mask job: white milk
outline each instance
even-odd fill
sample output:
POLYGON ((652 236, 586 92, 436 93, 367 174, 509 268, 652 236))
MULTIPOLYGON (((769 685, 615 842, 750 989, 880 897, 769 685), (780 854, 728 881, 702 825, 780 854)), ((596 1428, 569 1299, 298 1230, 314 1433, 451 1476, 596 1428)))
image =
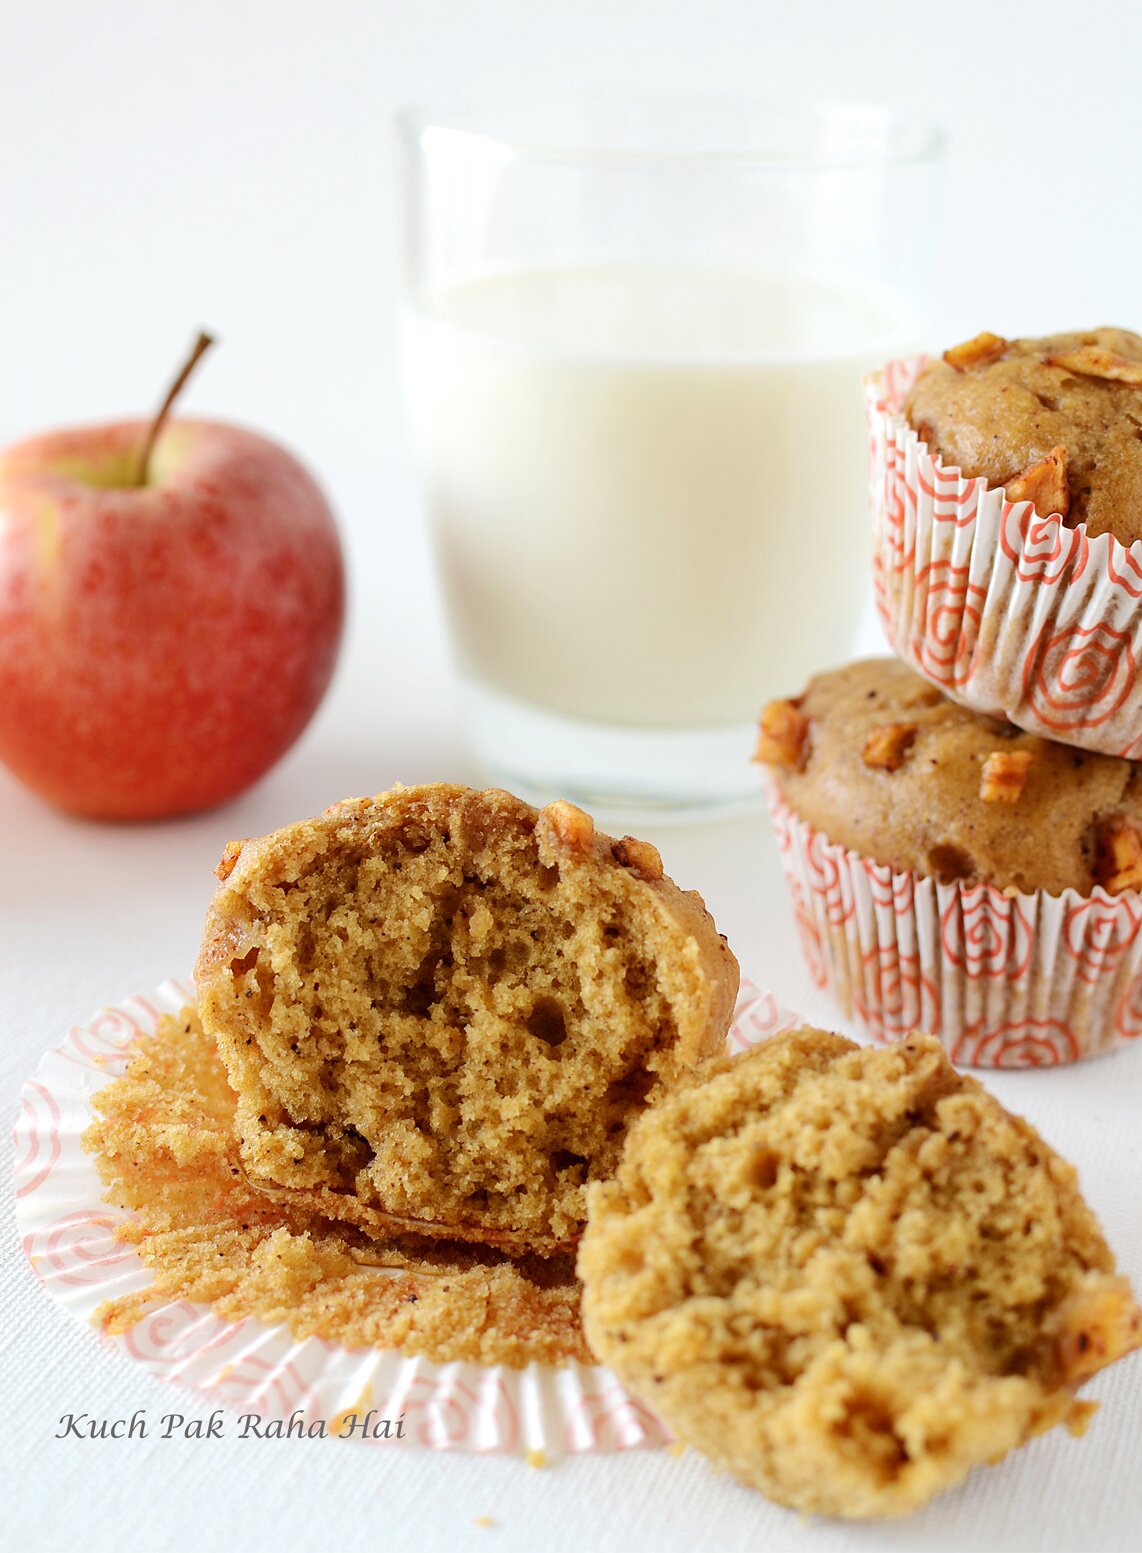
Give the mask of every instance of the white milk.
POLYGON ((501 272, 434 295, 409 323, 408 366, 426 492, 461 670, 477 684, 562 716, 627 727, 677 729, 747 723, 768 696, 798 690, 809 672, 839 663, 850 653, 869 590, 866 441, 859 379, 899 347, 902 332, 884 302, 794 278, 685 266, 618 266, 501 272))

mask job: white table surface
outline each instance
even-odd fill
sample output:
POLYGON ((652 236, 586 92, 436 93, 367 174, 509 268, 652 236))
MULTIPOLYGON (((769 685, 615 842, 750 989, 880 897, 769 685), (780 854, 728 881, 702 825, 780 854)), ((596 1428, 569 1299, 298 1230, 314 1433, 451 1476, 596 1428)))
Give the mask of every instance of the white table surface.
MULTIPOLYGON (((72 1411, 117 1418, 138 1409, 206 1417, 211 1408, 101 1348, 94 1333, 65 1316, 41 1290, 19 1250, 8 1213, 3 1258, 2 1460, 11 1480, 2 1517, 13 1549, 308 1549, 312 1548, 453 1549, 747 1549, 760 1553, 887 1549, 1123 1550, 1142 1546, 1142 1358, 1136 1355, 1088 1388, 1104 1405, 1083 1442, 1056 1431, 904 1522, 852 1526, 803 1520, 715 1473, 694 1453, 639 1452, 571 1458, 540 1471, 517 1459, 440 1454, 416 1449, 371 1450, 333 1441, 56 1440, 61 1415, 72 1411)), ((330 481, 347 532, 355 594, 344 652, 331 695, 300 744, 256 790, 222 811, 175 823, 130 827, 83 824, 52 813, 0 772, 0 1058, 6 1107, 14 1119, 21 1083, 72 1022, 192 966, 215 863, 227 838, 265 832, 341 797, 383 790, 396 780, 475 779, 458 726, 456 694, 413 498, 402 481, 361 474, 330 481)), ((1125 1270, 1142 1286, 1142 1041, 1137 1048, 1073 1070, 996 1075, 990 1086, 1079 1166, 1085 1190, 1125 1270)), ((700 889, 750 977, 819 1022, 838 1022, 802 970, 767 822, 761 816, 703 826, 644 826, 678 882, 700 889)), ((4 1126, 5 1179, 9 1179, 11 1143, 4 1126)))

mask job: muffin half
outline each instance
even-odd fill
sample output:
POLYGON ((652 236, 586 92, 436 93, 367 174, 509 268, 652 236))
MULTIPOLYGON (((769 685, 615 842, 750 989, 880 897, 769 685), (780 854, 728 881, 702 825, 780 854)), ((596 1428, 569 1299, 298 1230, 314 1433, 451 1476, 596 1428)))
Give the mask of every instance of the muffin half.
POLYGON ((772 1499, 805 1512, 852 1518, 903 1514, 1057 1423, 1080 1433, 1094 1407, 1076 1399, 1077 1387, 1142 1341, 1142 1315, 1081 1195, 1073 1169, 972 1079, 955 1073, 937 1042, 922 1036, 890 1049, 861 1048, 838 1036, 802 1029, 773 1039, 745 1056, 709 1062, 632 1127, 616 1179, 591 1187, 589 1224, 579 1254, 586 1333, 593 1350, 688 1442, 772 1499))
POLYGON ((506 793, 437 785, 346 801, 316 818, 228 849, 208 916, 196 974, 202 1023, 218 1044, 235 1090, 244 1169, 253 1185, 381 1235, 400 1231, 550 1252, 574 1245, 585 1222, 585 1183, 612 1172, 629 1122, 690 1065, 722 1047, 738 984, 737 965, 697 895, 679 890, 666 876, 653 846, 600 835, 583 811, 559 802, 540 812, 506 793))

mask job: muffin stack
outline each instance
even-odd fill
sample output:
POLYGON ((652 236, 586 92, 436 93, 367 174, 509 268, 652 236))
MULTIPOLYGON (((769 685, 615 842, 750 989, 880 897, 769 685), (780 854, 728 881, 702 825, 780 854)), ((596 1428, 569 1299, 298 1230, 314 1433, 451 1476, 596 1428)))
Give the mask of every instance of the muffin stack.
POLYGON ((877 611, 900 663, 880 659, 819 676, 801 696, 765 708, 757 757, 771 768, 770 803, 802 943, 813 976, 877 1039, 896 1039, 919 1027, 938 1035, 956 1061, 977 1066, 1030 1066, 1074 1061, 1142 1035, 1142 686, 1142 338, 1110 329, 1010 342, 988 333, 946 352, 942 360, 893 362, 869 387, 877 611))

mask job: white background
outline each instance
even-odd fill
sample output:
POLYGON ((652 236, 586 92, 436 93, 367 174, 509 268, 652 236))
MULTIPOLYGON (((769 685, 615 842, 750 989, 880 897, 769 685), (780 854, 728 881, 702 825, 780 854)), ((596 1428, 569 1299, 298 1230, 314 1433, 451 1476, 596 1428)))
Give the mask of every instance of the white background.
POLYGON ((266 426, 325 467, 399 462, 405 457, 393 323, 398 268, 391 117, 402 103, 593 85, 882 100, 942 118, 952 133, 940 278, 940 340, 987 327, 1008 334, 1117 321, 1139 324, 1137 261, 1142 235, 1142 134, 1136 86, 1142 15, 1127 2, 1039 0, 862 0, 383 0, 201 0, 183 5, 112 0, 6 0, 0 12, 0 363, 0 436, 147 407, 195 324, 209 325, 226 340, 190 403, 266 426))
MULTIPOLYGON (((410 482, 395 349, 397 258, 391 116, 401 102, 596 85, 879 99, 937 115, 951 132, 935 338, 942 343, 986 327, 1009 334, 1107 322, 1142 326, 1142 116, 1137 88, 1142 9, 1127 4, 987 3, 680 3, 676 0, 441 0, 132 4, 125 0, 4 0, 0 5, 0 441, 56 424, 146 410, 195 325, 208 324, 225 339, 190 394, 187 407, 259 424, 301 450, 331 488, 349 548, 354 592, 349 635, 333 691, 307 736, 270 779, 226 811, 171 825, 129 828, 82 825, 48 813, 0 773, 0 1057, 6 1111, 45 1047, 97 1007, 190 968, 216 857, 227 837, 262 832, 344 796, 407 781, 472 777, 456 725, 455 691, 410 482)), ((849 1530, 800 1522, 685 1457, 586 1458, 540 1473, 515 1462, 362 1451, 335 1445, 52 1441, 61 1413, 195 1410, 98 1347, 45 1301, 7 1228, 3 1281, 5 1524, 17 1547, 36 1548, 381 1548, 896 1548, 1123 1549, 1136 1545, 1142 1509, 1136 1466, 1142 1416, 1137 1360, 1094 1388, 1109 1404, 1082 1445, 1051 1437, 905 1524, 849 1530)), ((1140 1154, 1132 1095, 1142 1083, 1138 1051, 1073 1074, 1006 1076, 993 1086, 1078 1161, 1089 1193, 1127 1267, 1140 1273, 1140 1154)), ((765 826, 758 820, 653 833, 678 880, 702 889, 749 973, 815 1018, 831 1018, 802 977, 765 826)))

